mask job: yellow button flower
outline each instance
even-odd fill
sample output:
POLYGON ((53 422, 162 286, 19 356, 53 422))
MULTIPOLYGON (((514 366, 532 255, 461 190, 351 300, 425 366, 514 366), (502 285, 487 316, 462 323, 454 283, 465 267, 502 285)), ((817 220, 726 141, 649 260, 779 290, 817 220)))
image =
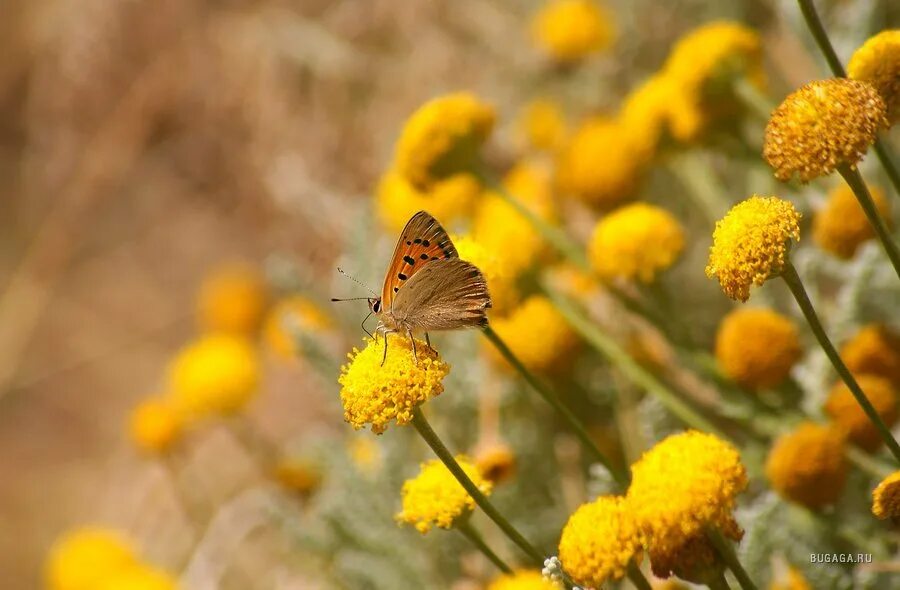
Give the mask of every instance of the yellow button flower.
MULTIPOLYGON (((682 545, 673 551, 663 550, 658 547, 651 547, 649 551, 651 563, 651 570, 655 576, 662 578, 668 578, 673 575, 696 584, 712 585, 723 573, 725 564, 707 536, 704 530, 684 540, 682 545)), ((725 538, 738 542, 743 538, 743 532, 733 519, 729 519, 725 523, 718 526, 719 530, 725 538)))
POLYGON ((298 357, 302 352, 297 341, 298 333, 320 334, 332 328, 333 322, 323 309, 305 297, 298 295, 292 295, 277 302, 268 313, 263 325, 263 331, 266 343, 271 350, 279 356, 286 359, 292 359, 298 357))
POLYGON ((564 113, 557 103, 548 99, 537 99, 526 104, 519 114, 516 124, 519 135, 526 148, 540 151, 555 152, 562 146, 567 134, 567 124, 564 113))
POLYGON ((800 571, 793 567, 789 567, 785 575, 781 578, 777 580, 773 580, 769 587, 769 590, 812 590, 812 588, 806 580, 800 571))
POLYGON ((900 29, 883 31, 867 40, 852 56, 848 64, 847 72, 850 78, 867 82, 871 84, 877 89, 887 106, 887 115, 892 123, 900 122, 900 29))
POLYGON ((153 398, 142 401, 132 413, 130 424, 130 432, 133 442, 139 449, 151 453, 158 453, 167 450, 178 438, 182 432, 183 421, 170 402, 161 398, 153 398))
POLYGON ((384 357, 384 338, 366 339, 366 347, 361 351, 355 348, 348 356, 351 361, 342 367, 338 382, 342 386, 340 395, 344 410, 344 419, 357 430, 369 425, 374 433, 381 434, 393 420, 399 425, 406 425, 412 420, 414 407, 443 392, 443 378, 449 373, 450 367, 422 340, 416 340, 417 364, 414 357, 409 338, 396 334, 388 334, 388 356, 384 357))
POLYGON ((509 445, 501 441, 496 441, 481 445, 475 451, 474 461, 480 472, 485 478, 495 484, 502 483, 512 478, 515 473, 517 466, 516 456, 509 445))
MULTIPOLYGON (((849 441, 867 451, 872 452, 879 448, 884 442, 879 433, 842 380, 833 387, 825 403, 825 411, 837 426, 843 429, 849 441)), ((890 381, 874 375, 855 375, 856 380, 882 420, 890 428, 899 418, 896 392, 890 381)))
POLYGON ((420 190, 415 187, 394 169, 389 169, 381 178, 375 191, 377 214, 384 227, 392 233, 399 233, 412 216, 420 210, 425 210, 444 223, 450 223, 455 220, 469 215, 482 190, 478 181, 472 174, 464 173, 455 174, 435 182, 425 190, 420 190))
MULTIPOLYGON (((405 482, 402 489, 402 511, 395 516, 398 522, 413 525, 421 533, 426 533, 436 526, 445 529, 451 528, 456 520, 469 514, 476 506, 475 501, 440 460, 435 459, 422 464, 420 473, 416 477, 405 482)), ((492 490, 492 484, 481 476, 476 466, 462 455, 455 458, 462 469, 482 493, 489 495, 492 490)))
POLYGON ((746 488, 748 481, 739 453, 731 444, 712 435, 695 431, 688 431, 665 438, 644 454, 632 467, 632 482, 627 495, 628 503, 638 524, 645 535, 648 549, 652 555, 675 555, 693 538, 703 533, 707 526, 714 526, 726 533, 732 526, 736 496, 746 488))
POLYGON ((860 329, 850 340, 843 345, 840 354, 849 370, 855 374, 870 374, 883 377, 891 381, 896 388, 900 388, 900 336, 885 325, 870 324, 860 329))
POLYGON ((799 214, 790 202, 776 197, 763 197, 755 195, 734 206, 716 225, 706 273, 708 277, 717 279, 726 295, 736 300, 745 301, 749 298, 751 284, 762 285, 765 281, 778 275, 784 266, 792 240, 799 240, 799 214))
POLYGON ((684 247, 684 230, 676 218, 663 209, 646 203, 635 203, 618 209, 602 218, 595 228, 589 246, 589 253, 594 269, 603 280, 610 281, 617 278, 645 283, 653 282, 658 273, 672 266, 684 247))
POLYGON ((581 505, 569 518, 562 532, 559 544, 559 558, 565 571, 580 585, 600 588, 608 581, 621 579, 626 574, 629 563, 639 564, 642 557, 641 536, 638 525, 632 517, 632 511, 623 497, 601 496, 592 502, 581 505))
POLYGON ((809 83, 787 97, 772 113, 765 132, 763 155, 779 180, 788 180, 795 175, 803 182, 829 174, 839 166, 855 166, 874 142, 879 131, 887 126, 885 103, 873 86, 865 82, 846 79, 828 79, 809 83))
MULTIPOLYGON (((546 297, 533 294, 507 316, 496 319, 492 324, 494 330, 518 358, 529 370, 541 373, 554 373, 568 368, 581 346, 581 341, 563 317, 546 297)), ((507 362, 493 346, 486 344, 489 358, 501 367, 511 369, 507 362)))
POLYGON ((230 414, 240 411, 257 394, 260 378, 260 368, 256 352, 250 342, 240 337, 221 334, 212 334, 200 338, 183 348, 171 363, 169 369, 169 389, 172 402, 177 411, 191 417, 201 417, 213 414, 230 414))
POLYGON ((94 590, 103 580, 119 571, 134 567, 138 563, 132 544, 117 532, 99 527, 84 527, 67 533, 58 539, 50 550, 45 567, 45 576, 48 590, 94 590))
POLYGON ((896 471, 880 482, 873 492, 873 500, 872 511, 875 516, 880 519, 900 519, 900 471, 896 471))
POLYGON ((487 588, 487 590, 560 590, 561 587, 556 583, 546 580, 542 575, 540 571, 532 570, 520 570, 511 574, 503 575, 495 579, 487 588))
POLYGON ((643 174, 648 159, 644 149, 628 136, 620 122, 599 117, 588 120, 577 130, 560 156, 557 171, 557 181, 561 189, 586 203, 602 209, 609 209, 633 197, 643 174))
POLYGON ((755 390, 776 387, 787 378, 791 369, 802 355, 799 333, 795 325, 787 317, 767 309, 739 309, 728 314, 722 321, 716 334, 715 355, 720 369, 728 377, 744 387, 755 390))
POLYGON ((809 422, 800 425, 793 431, 779 437, 770 451, 765 466, 766 475, 773 489, 786 499, 814 509, 835 503, 839 497, 846 481, 848 468, 844 455, 844 438, 839 430, 830 426, 822 426, 809 422))
POLYGON ((394 169, 415 188, 422 190, 438 181, 462 172, 470 172, 476 168, 480 148, 492 131, 495 120, 494 109, 472 94, 467 92, 459 92, 434 98, 423 105, 410 116, 403 129, 395 149, 394 169))
MULTIPOLYGON (((848 185, 843 182, 831 190, 825 206, 817 212, 813 220, 813 239, 821 248, 842 259, 850 259, 864 242, 875 237, 875 233, 856 197, 848 185)), ((870 186, 869 190, 876 208, 881 216, 890 226, 890 204, 880 189, 870 186)))
POLYGON ((549 0, 534 17, 531 25, 534 42, 542 50, 558 62, 569 63, 577 61, 593 53, 603 50, 611 44, 614 34, 612 16, 593 0, 549 0))
POLYGON ((670 121, 675 113, 672 108, 676 90, 681 90, 671 79, 663 74, 656 74, 646 80, 625 97, 616 119, 625 136, 629 137, 640 159, 649 161, 656 152, 666 133, 670 133, 670 121))
POLYGON ((215 270, 205 278, 198 293, 197 310, 200 326, 205 331, 227 332, 239 335, 253 336, 259 327, 268 302, 268 288, 262 275, 256 268, 245 264, 232 264, 215 270))
POLYGON ((505 315, 514 308, 519 299, 519 294, 516 284, 516 276, 509 271, 511 265, 505 264, 502 254, 498 256, 495 251, 486 247, 471 235, 454 236, 452 240, 461 259, 472 263, 481 270, 487 283, 493 306, 488 313, 491 318, 499 317, 505 315))
POLYGON ((176 590, 178 585, 174 577, 166 572, 146 565, 139 565, 119 572, 105 579, 96 586, 90 590, 176 590))

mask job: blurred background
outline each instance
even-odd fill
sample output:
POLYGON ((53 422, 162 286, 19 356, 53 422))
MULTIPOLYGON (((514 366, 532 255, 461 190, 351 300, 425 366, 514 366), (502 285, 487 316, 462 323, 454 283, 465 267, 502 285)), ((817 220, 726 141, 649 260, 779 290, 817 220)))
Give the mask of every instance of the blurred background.
MULTIPOLYGON (((474 91, 497 108, 500 120, 487 154, 500 168, 512 161, 518 145, 515 116, 531 99, 549 94, 565 104, 573 119, 610 109, 663 62, 675 39, 691 28, 716 18, 734 19, 761 31, 768 70, 789 89, 825 73, 792 1, 605 0, 617 31, 611 48, 579 65, 576 73, 553 66, 532 41, 528 23, 541 4, 533 0, 0 0, 0 474, 0 575, 4 589, 39 588, 47 549, 61 532, 93 521, 127 529, 140 540, 143 555, 171 569, 192 568, 192 580, 217 580, 232 588, 330 588, 280 531, 213 508, 233 501, 260 474, 235 429, 211 427, 197 436, 189 451, 170 461, 151 460, 135 449, 128 436, 129 415, 140 400, 162 391, 168 361, 202 324, 201 286, 223 268, 244 268, 263 276, 270 289, 299 289, 324 307, 328 296, 366 295, 334 270, 339 264, 376 287, 395 234, 380 225, 371 199, 403 120, 432 96, 461 89, 474 91), (346 257, 350 244, 372 244, 372 257, 346 257), (211 531, 253 529, 250 541, 211 531), (186 507, 172 478, 191 496, 186 507), (218 558, 197 558, 198 548, 218 558)), ((269 350, 262 355, 262 389, 248 411, 262 445, 313 447, 347 435, 336 398, 339 387, 308 360, 287 362, 269 350)), ((889 0, 832 0, 818 2, 841 55, 846 58, 871 32, 900 24, 900 4, 889 0)), ((343 310, 350 322, 326 343, 339 359, 363 333, 354 327, 364 314, 363 304, 343 310)), ((703 257, 707 234, 694 247, 703 257)), ((405 542, 420 543, 412 531, 405 542)))

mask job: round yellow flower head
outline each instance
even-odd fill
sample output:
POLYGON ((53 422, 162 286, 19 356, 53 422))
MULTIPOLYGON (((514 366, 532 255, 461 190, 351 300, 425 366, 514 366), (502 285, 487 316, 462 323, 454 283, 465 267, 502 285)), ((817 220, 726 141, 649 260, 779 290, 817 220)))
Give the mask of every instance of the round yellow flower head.
POLYGON ((670 78, 662 74, 656 74, 645 81, 625 97, 617 117, 617 121, 625 136, 630 138, 640 159, 649 161, 655 154, 666 132, 670 130, 669 126, 673 113, 672 107, 676 86, 670 78))
POLYGON ((389 169, 381 178, 376 189, 376 207, 379 218, 385 228, 394 233, 399 233, 412 216, 420 210, 425 210, 446 223, 469 215, 482 190, 478 181, 472 174, 464 173, 455 174, 435 182, 426 190, 420 190, 416 188, 394 169, 389 169))
POLYGON ((773 580, 769 587, 769 590, 812 590, 812 588, 806 580, 800 571, 793 567, 789 567, 783 577, 777 580, 773 580))
POLYGON ((48 555, 45 567, 45 577, 48 590, 89 590, 95 588, 103 579, 123 570, 135 567, 137 559, 134 549, 129 541, 115 531, 97 527, 84 527, 67 533, 56 540, 48 555))
POLYGON ((803 354, 798 330, 791 320, 776 312, 766 309, 739 309, 729 313, 722 321, 716 334, 715 354, 719 367, 725 375, 742 386, 753 390, 775 388, 784 381, 792 368, 803 354))
MULTIPOLYGON (((567 369, 581 346, 581 341, 552 303, 546 297, 539 295, 532 295, 506 317, 496 319, 492 324, 494 330, 526 367, 532 371, 543 373, 552 373, 567 369)), ((511 369, 507 362, 493 346, 487 345, 488 357, 500 367, 511 369)))
MULTIPOLYGON (((474 240, 498 259, 508 276, 516 277, 530 268, 534 264, 548 255, 549 249, 547 244, 529 221, 499 196, 488 193, 481 202, 474 216, 471 234, 474 240)), ((547 222, 556 219, 549 171, 532 162, 521 162, 508 172, 504 180, 505 189, 535 215, 547 222)))
POLYGON ((576 62, 590 54, 603 50, 611 44, 614 36, 614 29, 611 15, 593 0, 549 0, 534 17, 531 24, 532 34, 535 44, 548 55, 555 60, 562 63, 576 62))
POLYGON ((727 21, 715 21, 701 26, 691 31, 681 38, 672 50, 664 67, 664 73, 673 90, 670 96, 671 127, 672 135, 680 141, 694 141, 715 120, 736 112, 739 103, 733 97, 732 86, 736 79, 745 78, 757 86, 764 86, 764 77, 762 64, 762 44, 757 32, 739 23, 727 21))
MULTIPOLYGON (((840 380, 832 389, 826 401, 824 409, 835 424, 844 431, 849 441, 867 451, 873 452, 884 443, 878 431, 866 415, 844 382, 840 380)), ((897 405, 897 393, 889 380, 873 375, 856 375, 855 378, 882 420, 890 428, 900 416, 900 410, 897 405)))
POLYGON ((749 298, 751 284, 760 285, 779 274, 784 266, 792 240, 799 240, 799 214, 790 202, 776 197, 763 197, 755 195, 734 206, 716 225, 706 273, 708 277, 717 279, 726 295, 735 300, 745 301, 749 298))
POLYGON ((707 526, 715 526, 726 532, 732 525, 736 496, 746 488, 748 481, 739 453, 731 444, 712 435, 695 431, 687 431, 666 438, 644 454, 632 467, 632 482, 627 495, 629 505, 639 526, 646 536, 646 546, 652 555, 674 555, 685 546, 688 541, 702 533, 707 526))
POLYGON ((516 457, 511 447, 502 441, 495 441, 478 447, 475 453, 474 461, 480 472, 485 478, 495 484, 500 484, 512 478, 516 472, 517 464, 516 457))
POLYGON ((639 564, 642 557, 641 542, 641 533, 625 498, 614 496, 601 496, 592 502, 581 505, 569 518, 562 532, 559 544, 559 559, 564 569, 578 584, 598 588, 608 581, 621 579, 625 574, 630 563, 639 564))
POLYGON ((416 340, 417 363, 408 337, 392 333, 387 336, 388 355, 384 356, 384 338, 366 339, 366 347, 361 351, 355 348, 348 356, 350 362, 342 367, 338 382, 342 386, 340 395, 344 410, 344 419, 358 430, 370 424, 372 432, 379 434, 386 430, 391 421, 403 426, 412 420, 414 407, 443 392, 443 380, 451 368, 440 357, 438 353, 421 340, 416 340))
POLYGON ((559 585, 544 578, 541 572, 536 570, 520 570, 509 574, 503 575, 495 579, 487 588, 487 590, 561 590, 559 585))
POLYGON ((883 31, 867 40, 852 56, 848 64, 848 76, 853 79, 867 82, 876 88, 886 104, 888 117, 892 124, 900 121, 900 29, 883 31))
POLYGON ((616 210, 601 219, 594 230, 589 246, 589 253, 594 269, 603 280, 610 281, 617 278, 645 283, 652 283, 658 274, 672 266, 684 247, 684 231, 678 220, 664 209, 645 203, 633 203, 616 210))
POLYGON ((394 169, 415 188, 422 190, 441 180, 459 173, 473 171, 477 165, 480 148, 492 131, 495 121, 494 109, 480 100, 477 96, 467 92, 460 92, 437 97, 427 102, 414 112, 405 124, 395 149, 394 169))
MULTIPOLYGON (((813 218, 813 239, 823 249, 842 259, 851 259, 859 247, 865 242, 875 237, 874 231, 857 199, 849 186, 842 182, 831 191, 825 205, 813 218)), ((881 190, 876 187, 869 187, 871 196, 881 217, 890 223, 890 204, 881 190)))
POLYGON ((144 452, 155 453, 164 452, 172 446, 182 433, 183 421, 181 417, 167 400, 160 398, 151 398, 141 402, 135 409, 130 419, 130 435, 135 445, 144 452))
POLYGON ((305 497, 311 495, 321 486, 323 479, 322 467, 315 461, 305 457, 285 457, 276 464, 272 474, 275 480, 286 489, 305 497))
POLYGON ((602 209, 609 209, 633 197, 644 172, 647 156, 626 133, 620 122, 603 118, 593 118, 584 123, 575 133, 560 156, 557 169, 557 181, 561 189, 586 203, 602 209))
POLYGON ((900 519, 900 471, 896 471, 880 482, 873 492, 873 500, 872 511, 875 516, 880 519, 900 519))
POLYGON ((803 183, 830 173, 840 166, 853 167, 860 161, 870 145, 876 140, 878 131, 887 126, 885 103, 876 90, 869 83, 846 79, 828 79, 809 83, 790 95, 774 110, 766 127, 763 154, 765 159, 774 170, 776 178, 787 181, 795 174, 803 183))
POLYGON ((813 509, 832 504, 839 498, 846 480, 848 468, 844 455, 844 438, 840 430, 830 426, 821 426, 811 422, 807 422, 800 425, 793 431, 780 436, 770 451, 765 466, 766 475, 773 489, 784 498, 813 509))
MULTIPOLYGON (((458 518, 467 516, 476 506, 475 501, 440 460, 435 459, 422 464, 420 473, 415 478, 407 480, 402 486, 402 511, 395 516, 398 522, 411 524, 421 533, 426 533, 434 527, 450 529, 458 518)), ((492 484, 481 476, 476 466, 463 456, 457 456, 456 459, 462 469, 482 493, 489 495, 492 490, 492 484)))
MULTIPOLYGON (((668 578, 673 575, 685 580, 698 584, 711 584, 721 576, 724 570, 724 563, 704 531, 702 531, 685 540, 683 544, 673 551, 665 551, 653 546, 649 551, 651 563, 651 570, 655 576, 662 578, 668 578)), ((742 539, 744 533, 732 518, 717 527, 725 538, 738 542, 742 539)))
POLYGON ((259 327, 268 302, 268 289, 264 278, 256 268, 243 264, 232 264, 214 271, 204 279, 199 291, 197 301, 197 311, 199 324, 204 331, 217 331, 233 333, 240 335, 252 336, 259 327))
POLYGON ((516 125, 523 144, 527 148, 542 151, 555 152, 561 147, 567 134, 567 124, 564 113, 558 104, 548 99, 537 99, 527 104, 520 112, 516 125))
POLYGON ((509 272, 509 265, 505 264, 502 255, 496 255, 494 250, 489 249, 479 242, 472 235, 454 236, 452 240, 461 259, 470 262, 480 269, 485 277, 492 300, 493 306, 489 311, 489 317, 493 318, 507 314, 515 306, 519 299, 515 275, 509 272))
POLYGON ((104 579, 96 586, 92 586, 90 590, 175 590, 179 587, 176 580, 171 574, 150 566, 141 564, 141 565, 120 571, 104 579))
POLYGON ((211 334, 199 338, 179 351, 169 367, 169 388, 172 404, 178 412, 191 417, 201 417, 213 414, 230 414, 240 411, 257 394, 260 378, 260 369, 256 351, 249 341, 240 337, 223 334, 211 334))
POLYGON ((300 295, 292 295, 277 302, 268 313, 264 322, 263 331, 266 343, 271 350, 280 357, 287 359, 292 359, 302 354, 297 340, 297 333, 320 333, 329 330, 333 327, 333 322, 323 309, 308 299, 300 295))
POLYGON ((853 374, 871 374, 883 377, 891 381, 895 387, 900 388, 900 336, 886 326, 875 324, 870 324, 862 328, 847 342, 842 347, 840 356, 853 374))

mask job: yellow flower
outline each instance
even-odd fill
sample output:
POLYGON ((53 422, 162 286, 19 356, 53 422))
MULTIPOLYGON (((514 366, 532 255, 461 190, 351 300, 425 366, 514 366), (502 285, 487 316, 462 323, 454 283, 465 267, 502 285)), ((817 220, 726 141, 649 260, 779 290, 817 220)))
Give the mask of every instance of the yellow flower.
POLYGON ((639 564, 642 557, 641 544, 642 537, 638 525, 632 517, 633 512, 624 498, 613 496, 601 496, 592 502, 581 505, 569 518, 562 532, 559 544, 559 559, 564 569, 578 584, 598 588, 608 581, 621 579, 625 574, 630 563, 639 564))
POLYGON ((200 327, 205 331, 229 332, 241 335, 252 336, 259 327, 268 302, 268 288, 262 275, 254 267, 242 264, 232 264, 216 270, 207 276, 200 287, 197 302, 197 310, 200 327))
MULTIPOLYGON (((844 431, 849 441, 869 452, 873 452, 880 447, 883 441, 877 429, 866 415, 845 383, 841 381, 833 387, 823 407, 834 423, 844 431)), ((899 418, 896 392, 890 381, 878 376, 870 375, 855 375, 857 382, 884 423, 890 428, 899 418)))
POLYGON ((557 172, 557 182, 563 190, 586 203, 602 209, 609 209, 634 196, 644 171, 647 155, 637 143, 625 131, 620 121, 597 117, 587 121, 577 130, 560 156, 557 172))
POLYGON ((469 214, 482 190, 480 184, 473 175, 466 173, 455 174, 435 182, 426 190, 417 189, 394 169, 390 169, 381 177, 376 190, 376 207, 379 218, 386 229, 395 233, 399 233, 412 216, 420 210, 425 210, 444 223, 449 223, 469 214))
POLYGON ((239 411, 257 394, 260 378, 260 368, 256 353, 250 342, 240 337, 221 334, 212 334, 201 337, 182 349, 171 363, 169 369, 169 389, 172 402, 177 411, 194 418, 214 414, 231 414, 239 411))
POLYGON ((96 586, 90 590, 176 590, 178 585, 174 577, 166 572, 147 565, 141 565, 120 571, 103 580, 96 586))
POLYGON ((67 533, 55 541, 49 553, 45 567, 45 575, 48 590, 94 590, 102 580, 120 571, 134 567, 138 561, 131 543, 115 531, 97 527, 84 527, 67 533))
POLYGON ((459 92, 434 98, 417 109, 406 122, 396 146, 394 164, 396 171, 414 187, 421 190, 438 181, 462 172, 470 172, 476 168, 480 148, 492 131, 495 120, 494 109, 472 94, 467 92, 459 92))
POLYGON ((531 26, 534 42, 542 50, 558 62, 567 63, 575 62, 591 54, 607 48, 612 42, 614 35, 614 29, 611 15, 603 8, 592 0, 549 0, 533 18, 531 26))
MULTIPOLYGON (((724 570, 724 565, 718 553, 707 536, 704 530, 688 538, 674 551, 661 551, 654 547, 650 547, 651 570, 655 576, 665 578, 673 575, 696 584, 710 584, 721 576, 724 570)), ((732 518, 717 526, 723 536, 737 542, 741 540, 744 533, 732 518)))
POLYGON ((495 579, 487 588, 487 590, 560 590, 559 585, 544 578, 541 572, 536 570, 519 570, 509 574, 503 575, 495 579))
POLYGON ((476 450, 474 461, 480 472, 485 478, 495 484, 502 483, 512 478, 515 473, 517 466, 516 456, 509 445, 501 441, 496 441, 481 446, 476 450))
POLYGON ((877 89, 887 106, 887 115, 892 123, 900 122, 900 29, 883 31, 867 40, 853 55, 848 64, 848 74, 850 78, 867 82, 871 84, 877 89))
POLYGON ((442 361, 438 353, 421 340, 416 340, 417 363, 409 339, 398 334, 388 334, 388 355, 384 356, 384 338, 366 339, 366 347, 361 351, 355 348, 348 356, 350 362, 342 367, 338 382, 342 386, 340 395, 344 410, 344 419, 358 430, 369 424, 372 431, 378 434, 384 432, 391 421, 395 421, 399 425, 408 424, 412 419, 414 408, 431 398, 443 393, 443 379, 450 370, 449 365, 442 361))
POLYGON ((719 367, 725 375, 744 387, 756 390, 776 387, 784 381, 792 368, 802 355, 802 351, 798 330, 791 320, 780 314, 768 309, 740 309, 731 312, 721 321, 716 337, 715 354, 719 367))
MULTIPOLYGON (((402 489, 402 511, 395 516, 399 522, 413 525, 421 533, 426 533, 435 526, 446 529, 451 528, 457 519, 468 515, 476 506, 475 501, 441 461, 435 459, 422 464, 420 473, 416 477, 405 482, 402 489)), ((481 476, 476 466, 463 456, 457 456, 456 459, 462 469, 482 493, 489 495, 492 490, 492 484, 481 476)))
POLYGON ((151 453, 158 453, 167 450, 177 440, 181 433, 183 424, 181 417, 167 400, 159 398, 151 398, 141 402, 132 414, 130 424, 130 435, 135 445, 142 450, 151 453))
POLYGON ((840 166, 856 166, 875 139, 879 130, 887 126, 885 103, 873 86, 865 82, 845 79, 828 79, 809 83, 787 97, 772 113, 765 132, 763 155, 779 180, 788 180, 795 174, 803 183, 830 173, 840 166))
POLYGON ((855 374, 871 374, 883 377, 891 381, 895 387, 900 388, 900 336, 886 326, 875 324, 870 324, 860 329, 841 349, 841 357, 851 372, 855 374))
MULTIPOLYGON (((499 318, 493 321, 493 329, 510 348, 515 355, 529 370, 541 373, 552 373, 567 369, 580 348, 581 342, 563 317, 546 297, 539 295, 532 295, 506 317, 499 318)), ((502 368, 511 368, 493 346, 487 345, 488 357, 502 368)))
POLYGON ((645 283, 653 283, 658 273, 671 267, 684 247, 684 231, 675 217, 661 208, 645 203, 636 203, 620 208, 601 219, 594 230, 589 247, 590 258, 594 268, 601 278, 608 281, 618 278, 645 283))
POLYGON ((793 567, 789 567, 784 577, 779 580, 773 580, 769 587, 769 590, 812 590, 812 588, 806 580, 800 571, 793 567))
MULTIPOLYGON (((875 237, 874 231, 857 199, 849 186, 842 182, 831 191, 825 205, 816 215, 813 220, 813 239, 823 249, 842 259, 852 258, 860 246, 866 241, 875 237)), ((890 224, 890 204, 880 189, 869 186, 870 193, 880 216, 890 224)))
POLYGON ((286 359, 296 358, 301 352, 297 340, 297 333, 321 333, 333 328, 333 321, 320 307, 305 297, 298 295, 292 295, 281 300, 274 305, 267 315, 263 327, 263 331, 268 347, 279 356, 286 359))
POLYGON ((766 462, 765 471, 772 488, 786 499, 814 509, 834 503, 839 498, 846 480, 848 469, 844 454, 844 441, 842 433, 836 428, 807 422, 800 425, 793 431, 780 436, 771 449, 766 462))
POLYGON ((509 265, 504 264, 502 256, 496 255, 494 250, 487 248, 470 235, 454 236, 452 240, 461 259, 472 263, 481 270, 487 283, 493 306, 489 312, 491 318, 507 314, 519 300, 519 293, 515 283, 516 277, 509 270, 509 265))
MULTIPOLYGON (((516 277, 528 269, 536 262, 546 257, 549 251, 548 246, 532 224, 499 196, 488 193, 481 202, 474 217, 471 234, 474 240, 496 257, 509 276, 516 277)), ((522 162, 515 166, 504 178, 504 184, 507 191, 536 216, 549 222, 556 218, 549 172, 538 165, 530 162, 522 162)))
POLYGON ((669 100, 670 130, 674 138, 685 142, 694 141, 712 123, 736 112, 739 104, 733 97, 732 86, 738 78, 746 78, 757 86, 764 85, 761 41, 757 32, 738 23, 726 21, 715 21, 696 28, 680 39, 670 53, 663 70, 670 87, 669 100))
POLYGON ((895 519, 900 518, 900 471, 896 471, 880 482, 873 492, 873 500, 872 511, 875 516, 880 519, 885 519, 890 518, 895 519))
POLYGON ((530 102, 523 108, 518 117, 517 124, 518 132, 527 148, 542 151, 555 152, 561 147, 567 134, 567 125, 564 113, 558 104, 548 99, 539 99, 530 102))
POLYGON ((304 496, 308 496, 315 492, 321 485, 323 478, 322 469, 318 463, 308 458, 302 457, 284 457, 275 466, 273 474, 275 480, 286 489, 304 496))
POLYGON ((652 158, 669 127, 670 120, 676 114, 672 107, 677 87, 670 78, 662 74, 656 74, 648 79, 626 96, 617 116, 617 120, 624 136, 630 137, 639 159, 648 160, 652 158))
POLYGON ((628 502, 635 519, 646 537, 646 545, 652 556, 662 559, 678 554, 692 539, 701 534, 707 526, 714 526, 726 533, 734 528, 732 515, 736 496, 746 488, 748 482, 746 472, 736 448, 713 435, 694 431, 687 431, 666 438, 644 454, 632 467, 632 482, 627 495, 628 502))
POLYGON ((776 197, 763 197, 755 195, 732 207, 724 218, 716 223, 706 274, 710 278, 716 278, 727 296, 745 302, 749 297, 751 284, 761 285, 767 280, 778 275, 784 266, 792 240, 799 240, 799 214, 790 202, 776 197))

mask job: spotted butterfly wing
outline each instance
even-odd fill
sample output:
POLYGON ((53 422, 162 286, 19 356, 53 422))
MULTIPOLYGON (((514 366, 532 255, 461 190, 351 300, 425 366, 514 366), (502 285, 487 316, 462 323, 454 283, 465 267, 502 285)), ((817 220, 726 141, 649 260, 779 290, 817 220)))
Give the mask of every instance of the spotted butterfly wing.
POLYGON ((457 258, 435 260, 426 265, 400 288, 394 299, 391 314, 395 323, 413 331, 430 331, 453 330, 487 325, 486 312, 492 305, 485 278, 480 270, 472 264, 457 258))
POLYGON ((382 291, 381 308, 385 310, 391 310, 395 298, 403 285, 415 275, 434 261, 458 258, 458 253, 447 233, 437 220, 425 211, 419 211, 409 220, 401 233, 386 274, 382 291))

